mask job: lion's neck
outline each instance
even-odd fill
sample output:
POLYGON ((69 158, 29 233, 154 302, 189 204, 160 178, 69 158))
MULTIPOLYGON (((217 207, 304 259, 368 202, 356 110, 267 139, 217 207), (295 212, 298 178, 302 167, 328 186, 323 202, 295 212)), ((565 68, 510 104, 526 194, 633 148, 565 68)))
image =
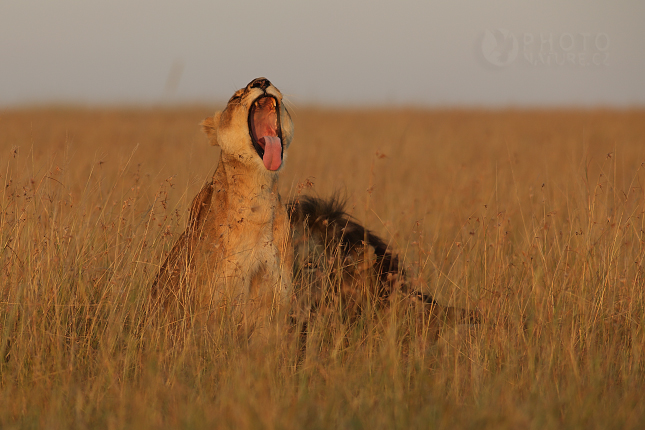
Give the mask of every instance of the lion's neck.
POLYGON ((219 165, 213 178, 217 189, 224 191, 229 213, 233 216, 250 220, 254 219, 258 222, 266 222, 272 220, 275 209, 279 201, 277 182, 277 175, 268 173, 243 163, 234 157, 222 154, 219 165))

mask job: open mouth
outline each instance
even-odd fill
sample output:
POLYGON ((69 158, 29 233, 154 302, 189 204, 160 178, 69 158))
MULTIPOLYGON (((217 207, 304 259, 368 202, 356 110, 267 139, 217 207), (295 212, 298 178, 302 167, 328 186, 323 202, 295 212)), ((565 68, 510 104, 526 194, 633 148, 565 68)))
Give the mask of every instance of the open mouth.
POLYGON ((273 171, 278 170, 282 164, 283 152, 279 110, 276 98, 270 95, 265 95, 256 99, 253 103, 250 109, 248 118, 249 132, 253 146, 265 165, 266 169, 273 171))

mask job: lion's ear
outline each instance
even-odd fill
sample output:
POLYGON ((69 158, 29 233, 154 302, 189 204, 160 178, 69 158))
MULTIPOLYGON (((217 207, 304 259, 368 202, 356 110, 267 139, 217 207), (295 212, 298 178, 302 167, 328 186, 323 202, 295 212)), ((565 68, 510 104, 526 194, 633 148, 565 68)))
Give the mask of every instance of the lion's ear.
POLYGON ((210 141, 212 146, 218 146, 217 137, 217 130, 220 120, 221 112, 216 112, 213 117, 209 117, 205 119, 201 122, 202 129, 208 137, 210 141))

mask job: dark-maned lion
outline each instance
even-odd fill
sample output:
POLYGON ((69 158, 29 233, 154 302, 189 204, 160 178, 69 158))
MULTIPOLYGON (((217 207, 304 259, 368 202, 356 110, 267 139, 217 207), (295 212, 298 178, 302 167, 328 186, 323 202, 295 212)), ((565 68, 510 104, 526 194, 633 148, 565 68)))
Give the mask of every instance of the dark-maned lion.
POLYGON ((343 200, 335 196, 325 199, 309 196, 300 196, 289 202, 287 206, 291 222, 294 253, 294 286, 297 303, 295 313, 299 321, 307 322, 313 313, 324 312, 342 312, 342 317, 350 321, 358 317, 367 306, 377 309, 390 308, 393 301, 416 310, 427 331, 435 338, 443 324, 476 323, 481 319, 478 312, 456 307, 442 306, 429 295, 411 286, 406 274, 397 257, 382 239, 355 221, 346 213, 343 200))

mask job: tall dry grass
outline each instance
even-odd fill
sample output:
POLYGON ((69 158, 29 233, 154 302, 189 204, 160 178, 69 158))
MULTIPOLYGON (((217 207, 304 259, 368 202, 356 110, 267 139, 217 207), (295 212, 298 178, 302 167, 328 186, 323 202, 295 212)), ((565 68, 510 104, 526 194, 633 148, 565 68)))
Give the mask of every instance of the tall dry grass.
POLYGON ((216 167, 217 150, 208 146, 197 125, 211 108, 155 110, 43 109, 0 111, 0 428, 177 428, 641 428, 645 427, 644 228, 645 112, 576 111, 498 112, 468 111, 338 111, 298 109, 293 114, 297 132, 281 180, 282 194, 345 192, 352 215, 389 240, 402 257, 415 284, 446 304, 479 308, 486 322, 477 327, 444 327, 437 342, 427 339, 402 312, 371 315, 350 326, 340 319, 321 319, 312 325, 304 359, 293 336, 255 349, 238 341, 226 319, 208 327, 154 317, 149 304, 149 284, 163 258, 185 226, 189 201, 216 167))

